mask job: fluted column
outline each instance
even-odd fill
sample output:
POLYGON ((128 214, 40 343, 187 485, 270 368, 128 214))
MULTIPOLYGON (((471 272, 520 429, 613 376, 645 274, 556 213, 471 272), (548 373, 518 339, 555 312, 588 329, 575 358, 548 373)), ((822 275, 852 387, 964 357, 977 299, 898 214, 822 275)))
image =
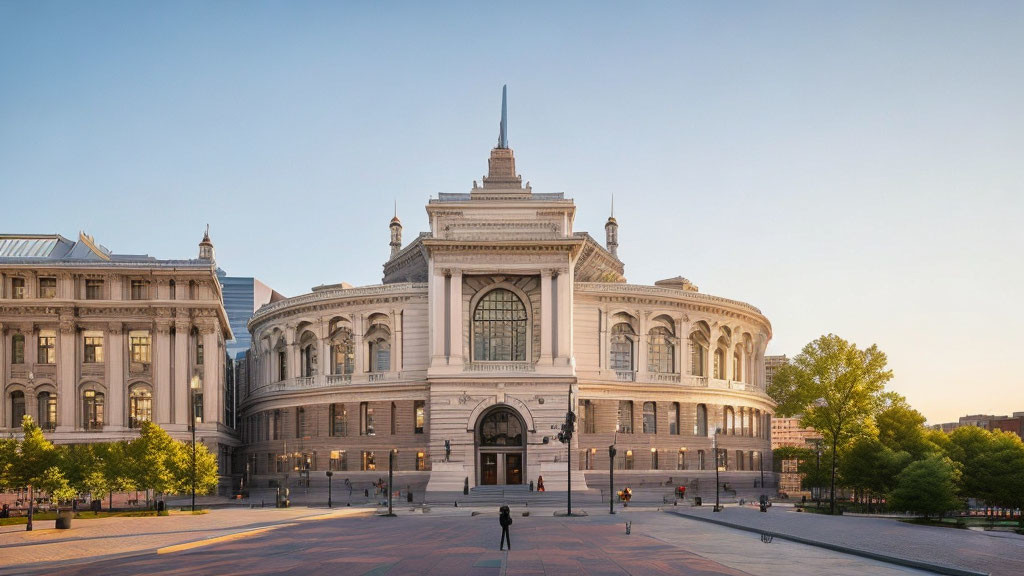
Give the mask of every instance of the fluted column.
POLYGON ((191 328, 191 322, 184 315, 174 321, 175 332, 174 341, 173 400, 174 409, 173 421, 176 426, 188 428, 190 415, 189 404, 190 393, 191 364, 189 356, 189 344, 191 328))
POLYGON ((637 337, 637 347, 638 355, 637 364, 635 368, 637 372, 646 373, 648 370, 647 366, 648 350, 648 339, 647 335, 649 330, 649 317, 650 313, 646 311, 637 311, 639 329, 637 337))
POLYGON ((446 300, 445 283, 445 278, 441 270, 434 267, 432 261, 430 265, 429 288, 428 294, 429 300, 429 319, 431 366, 442 366, 445 362, 445 322, 444 309, 446 300))
POLYGON ((572 364, 573 353, 572 348, 572 294, 573 284, 572 279, 573 271, 571 267, 569 269, 561 271, 557 278, 557 298, 558 302, 557 311, 557 345, 558 365, 567 366, 572 364))
MULTIPOLYGON (((7 381, 7 377, 10 367, 8 356, 9 345, 10 346, 6 328, 2 322, 0 322, 0 393, 6 390, 7 381)), ((8 400, 5 393, 4 398, 0 398, 1 405, 0 406, 0 429, 7 427, 7 414, 9 407, 7 406, 8 400)), ((0 282, 6 280, 1 275, 0 282)), ((3 287, 0 287, 1 292, 3 287)))
POLYGON ((599 324, 599 353, 600 355, 598 364, 601 369, 606 369, 610 366, 608 360, 609 354, 609 343, 608 336, 610 316, 607 309, 604 308, 599 311, 600 326, 599 324))
POLYGON ((393 370, 397 372, 402 372, 404 364, 403 360, 404 338, 403 333, 404 315, 404 311, 398 310, 397 312, 393 312, 393 316, 395 324, 394 346, 393 370))
POLYGON ((541 270, 541 312, 539 322, 541 329, 539 365, 552 365, 552 348, 553 328, 555 320, 552 315, 554 309, 552 301, 552 274, 551 270, 541 270))
POLYGON ((354 358, 355 362, 354 369, 355 374, 363 374, 366 370, 366 358, 367 354, 364 349, 363 338, 363 315, 359 313, 353 316, 353 336, 354 358))
POLYGON ((449 356, 449 365, 463 365, 463 332, 464 328, 462 302, 462 270, 452 270, 450 278, 449 309, 450 313, 450 333, 449 356))
POLYGON ((200 330, 203 341, 204 355, 202 391, 203 395, 203 423, 215 423, 220 421, 222 413, 220 409, 222 403, 221 392, 221 375, 218 369, 220 362, 220 352, 218 348, 218 331, 216 326, 204 326, 200 330))
MULTIPOLYGON (((104 350, 106 358, 105 369, 107 378, 108 396, 106 400, 108 406, 106 416, 108 424, 108 428, 115 431, 123 429, 125 425, 125 401, 127 394, 126 386, 124 353, 126 348, 122 324, 118 322, 110 322, 105 335, 104 350)), ((63 403, 65 399, 58 396, 58 403, 63 403)))
POLYGON ((76 348, 75 344, 76 326, 73 317, 61 315, 58 340, 57 377, 58 398, 60 415, 58 424, 66 431, 71 431, 75 425, 75 409, 77 402, 75 370, 76 362, 76 348))
POLYGON ((154 387, 154 413, 156 423, 162 426, 171 423, 171 364, 170 321, 162 319, 155 322, 155 357, 153 361, 154 387))

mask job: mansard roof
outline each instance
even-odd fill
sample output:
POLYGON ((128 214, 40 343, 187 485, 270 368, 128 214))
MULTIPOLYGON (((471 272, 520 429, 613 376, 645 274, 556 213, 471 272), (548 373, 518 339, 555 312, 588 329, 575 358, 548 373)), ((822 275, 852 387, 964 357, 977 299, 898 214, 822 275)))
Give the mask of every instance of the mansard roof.
POLYGON ((59 234, 0 234, 0 264, 25 264, 47 266, 92 267, 172 267, 176 268, 189 267, 205 269, 210 268, 212 262, 197 259, 163 260, 144 254, 115 254, 105 247, 95 242, 93 237, 81 232, 77 241, 71 240, 59 234))

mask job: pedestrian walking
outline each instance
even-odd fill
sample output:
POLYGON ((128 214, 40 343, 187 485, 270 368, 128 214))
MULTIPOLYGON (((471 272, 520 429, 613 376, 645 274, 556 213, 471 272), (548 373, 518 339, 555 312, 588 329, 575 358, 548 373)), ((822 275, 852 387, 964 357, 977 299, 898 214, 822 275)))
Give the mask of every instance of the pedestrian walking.
POLYGON ((542 476, 538 476, 537 487, 537 491, 539 492, 543 492, 546 490, 545 489, 542 476))
POLYGON ((511 548, 509 531, 509 527, 512 523, 512 519, 509 506, 504 505, 499 508, 499 521, 502 530, 501 539, 500 550, 504 550, 506 542, 510 551, 511 548))

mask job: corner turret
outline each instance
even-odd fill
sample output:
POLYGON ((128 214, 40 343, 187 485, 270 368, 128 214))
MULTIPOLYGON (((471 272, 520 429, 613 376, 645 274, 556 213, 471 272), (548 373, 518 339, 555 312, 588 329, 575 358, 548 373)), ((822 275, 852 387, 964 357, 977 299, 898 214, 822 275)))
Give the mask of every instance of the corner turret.
POLYGON ((199 244, 199 260, 214 262, 215 260, 215 255, 214 246, 209 236, 209 225, 207 224, 202 241, 199 244))

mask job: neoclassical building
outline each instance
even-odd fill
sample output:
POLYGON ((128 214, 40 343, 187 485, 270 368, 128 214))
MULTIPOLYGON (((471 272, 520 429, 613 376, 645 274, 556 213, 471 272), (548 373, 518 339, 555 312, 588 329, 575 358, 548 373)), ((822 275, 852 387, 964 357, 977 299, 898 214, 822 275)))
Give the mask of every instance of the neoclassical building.
MULTIPOLYGON (((698 477, 714 473, 713 437, 717 429, 720 467, 739 474, 770 467, 770 416, 775 403, 765 394, 764 356, 772 326, 757 308, 739 301, 703 294, 685 278, 675 277, 647 286, 627 283, 618 253, 618 222, 607 219, 604 246, 587 233, 574 230, 575 203, 560 193, 537 193, 517 174, 513 152, 507 145, 504 112, 499 142, 490 154, 487 174, 466 193, 441 193, 425 207, 430 230, 403 246, 402 225, 397 216, 390 223, 390 254, 381 285, 358 287, 341 284, 319 286, 307 294, 262 306, 248 324, 252 337, 245 382, 239 382, 242 448, 236 469, 245 469, 255 485, 297 469, 313 475, 332 470, 379 475, 387 466, 388 451, 397 449, 397 470, 429 472, 428 490, 459 490, 467 477, 471 485, 523 485, 543 474, 548 490, 566 486, 566 457, 577 470, 608 471, 608 445, 617 445, 616 470, 698 477), (570 407, 578 416, 577 432, 568 448, 554 438, 570 407)), ((573 483, 582 482, 586 474, 573 474, 573 483)))
POLYGON ((217 276, 213 245, 207 234, 200 243, 197 259, 159 260, 148 256, 114 254, 82 232, 76 242, 59 235, 0 235, 0 386, 4 401, 0 416, 0 434, 19 434, 23 415, 30 414, 56 443, 85 443, 133 438, 144 420, 155 421, 179 439, 191 438, 189 411, 194 411, 198 435, 220 459, 222 475, 228 476, 231 453, 238 445, 235 423, 235 394, 228 381, 224 343, 232 337, 217 276))

